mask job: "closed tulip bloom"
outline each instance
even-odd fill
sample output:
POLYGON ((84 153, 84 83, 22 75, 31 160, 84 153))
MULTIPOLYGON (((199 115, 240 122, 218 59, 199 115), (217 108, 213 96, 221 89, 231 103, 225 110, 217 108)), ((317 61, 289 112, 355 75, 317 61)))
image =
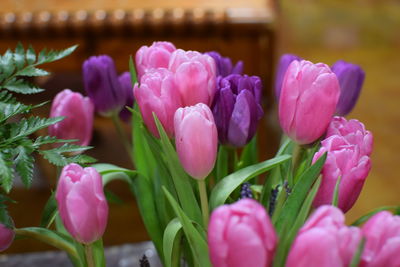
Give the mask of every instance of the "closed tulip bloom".
POLYGON ((73 92, 67 88, 56 95, 52 103, 50 117, 57 117, 61 116, 65 117, 63 120, 53 125, 49 126, 49 135, 54 136, 60 139, 78 139, 77 144, 84 146, 88 145, 92 136, 94 112, 94 107, 91 101, 88 97, 84 97, 79 93, 73 92))
POLYGON ((345 220, 343 213, 337 208, 333 206, 321 206, 311 215, 304 225, 299 231, 296 238, 291 247, 286 263, 286 267, 332 267, 349 266, 361 240, 362 235, 360 229, 356 227, 348 227, 344 224, 345 220))
POLYGON ((171 56, 168 69, 175 73, 175 82, 181 96, 183 106, 190 106, 195 105, 198 103, 203 103, 210 106, 212 103, 216 89, 216 68, 215 63, 212 57, 200 53, 196 51, 185 51, 178 48, 171 56))
POLYGON ((124 107, 126 99, 126 94, 119 83, 115 65, 111 57, 104 55, 92 56, 83 63, 83 75, 84 85, 86 92, 93 102, 95 106, 96 111, 105 116, 109 116, 113 113, 118 112, 124 107))
POLYGON ((213 168, 215 163, 218 143, 217 131, 212 113, 208 106, 202 103, 190 107, 180 108, 176 111, 174 118, 175 138, 177 153, 181 163, 186 172, 196 179, 200 180, 206 178, 213 168))
POLYGON ((239 61, 233 66, 231 59, 228 57, 222 57, 219 53, 215 51, 210 51, 212 52, 206 52, 205 54, 210 56, 214 59, 216 66, 216 75, 219 76, 225 77, 231 74, 242 74, 243 72, 243 62, 239 61))
POLYGON ((336 75, 338 79, 340 86, 341 93, 336 109, 336 114, 340 116, 344 116, 351 112, 355 105, 359 97, 365 77, 365 73, 362 68, 358 65, 339 60, 333 65, 331 69, 336 75))
POLYGON ((275 82, 275 96, 279 103, 279 101, 281 90, 282 85, 284 77, 289 65, 295 60, 299 61, 302 59, 298 56, 293 54, 285 54, 283 55, 282 55, 278 64, 276 73, 275 82))
POLYGON ((340 92, 338 81, 335 74, 331 72, 330 68, 326 65, 321 63, 314 64, 308 61, 298 61, 294 60, 289 66, 286 72, 282 86, 279 104, 279 118, 281 126, 286 135, 299 144, 308 144, 314 142, 324 134, 334 113, 339 98, 340 92))
POLYGON ((273 260, 277 242, 277 236, 273 226, 263 206, 256 201, 248 198, 239 201, 230 205, 223 205, 214 210, 211 215, 208 231, 208 242, 211 261, 214 267, 245 267, 249 266, 256 267, 262 267, 271 266, 273 260))
POLYGON ((118 78, 118 79, 123 91, 125 91, 126 97, 126 101, 124 106, 119 115, 121 119, 125 121, 125 122, 129 121, 129 120, 131 116, 131 112, 125 107, 133 107, 134 97, 133 92, 133 88, 131 79, 130 74, 129 72, 123 72, 118 78))
POLYGON ((168 68, 169 61, 172 53, 176 50, 175 46, 169 42, 154 42, 150 47, 146 46, 142 46, 136 53, 135 59, 136 63, 136 69, 138 74, 139 80, 149 69, 156 68, 168 68))
POLYGON ((356 120, 347 120, 342 117, 335 117, 328 128, 327 134, 327 138, 322 141, 320 150, 314 156, 314 162, 327 151, 327 158, 322 170, 322 181, 318 192, 314 200, 314 206, 318 206, 332 203, 335 185, 340 176, 340 181, 338 199, 338 207, 346 212, 353 206, 359 195, 370 170, 371 166, 370 156, 372 149, 373 138, 371 133, 367 131, 362 123, 356 120))
POLYGON ((140 85, 135 84, 134 89, 134 95, 140 109, 144 121, 149 130, 154 136, 159 137, 159 135, 153 116, 153 111, 160 121, 169 137, 174 137, 174 116, 175 112, 181 105, 180 96, 175 84, 173 74, 169 70, 162 68, 159 69, 152 69, 145 73, 141 78, 140 85))
POLYGON ((72 163, 64 167, 61 173, 58 184, 55 196, 57 201, 59 214, 67 231, 78 241, 85 244, 89 244, 101 238, 105 230, 108 217, 108 205, 103 190, 102 179, 99 173, 92 167, 83 168, 76 164, 72 163))
POLYGON ((5 225, 0 223, 0 252, 5 250, 10 246, 14 239, 15 234, 13 230, 5 225))
POLYGON ((260 78, 256 76, 252 76, 232 74, 224 78, 220 77, 217 80, 217 91, 212 108, 215 120, 217 126, 219 139, 221 143, 237 147, 243 146, 251 140, 256 132, 258 123, 264 114, 261 105, 262 82, 260 78))
POLYGON ((391 267, 395 267, 400 266, 400 259, 399 255, 400 249, 400 216, 396 216, 387 211, 381 211, 369 219, 362 228, 363 235, 365 236, 366 240, 365 246, 363 252, 360 267, 378 267, 382 266, 391 267))

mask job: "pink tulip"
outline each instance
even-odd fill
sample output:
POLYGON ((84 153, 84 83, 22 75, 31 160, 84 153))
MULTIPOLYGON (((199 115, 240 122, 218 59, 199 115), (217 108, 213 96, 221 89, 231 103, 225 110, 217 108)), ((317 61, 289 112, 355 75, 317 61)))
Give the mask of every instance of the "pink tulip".
POLYGON ((299 61, 295 60, 289 66, 284 77, 281 90, 279 106, 279 118, 282 129, 293 140, 300 144, 308 144, 314 142, 324 134, 334 114, 340 94, 340 87, 336 76, 327 65, 320 63, 314 64, 308 61, 299 61))
POLYGON ((349 266, 361 240, 361 230, 356 227, 347 227, 344 222, 345 220, 343 213, 338 208, 331 206, 321 206, 312 214, 298 233, 297 237, 293 243, 288 256, 286 266, 289 267, 332 267, 349 266))
POLYGON ((318 192, 314 200, 314 206, 318 206, 332 203, 335 185, 340 176, 340 180, 338 206, 343 212, 347 212, 354 204, 360 193, 366 178, 370 170, 371 166, 370 156, 372 149, 373 138, 371 133, 367 131, 362 123, 356 120, 347 120, 341 117, 335 117, 328 128, 327 134, 327 138, 321 142, 322 146, 318 152, 314 156, 314 162, 327 151, 327 159, 322 170, 322 181, 318 192))
POLYGON ((0 251, 4 251, 5 250, 10 246, 14 239, 15 234, 13 230, 3 224, 0 223, 0 251))
POLYGON ((84 146, 88 145, 91 139, 93 126, 94 106, 88 97, 84 97, 79 93, 73 92, 67 88, 56 95, 52 103, 50 117, 65 116, 64 120, 50 126, 49 129, 49 135, 62 139, 78 139, 77 144, 84 146))
POLYGON ((277 242, 277 236, 273 226, 263 206, 254 200, 246 198, 230 205, 223 205, 214 210, 211 215, 208 231, 208 240, 211 262, 214 267, 245 267, 249 266, 256 267, 262 267, 271 266, 273 259, 277 242))
POLYGON ((143 46, 137 51, 135 59, 136 63, 136 67, 138 75, 139 80, 149 69, 156 68, 167 68, 168 66, 171 55, 176 49, 172 43, 168 42, 154 42, 150 47, 146 46, 143 46))
POLYGON ((157 117, 160 121, 169 137, 173 137, 174 133, 174 127, 173 123, 175 111, 181 106, 180 96, 175 84, 172 73, 166 69, 162 68, 157 69, 151 69, 143 75, 140 81, 140 86, 135 83, 134 90, 134 95, 139 107, 145 123, 150 131, 154 136, 159 137, 159 134, 152 113, 154 112, 157 117))
POLYGON ((376 214, 368 220, 362 228, 362 231, 366 239, 365 247, 363 251, 361 263, 361 267, 378 267, 382 266, 389 267, 395 267, 400 266, 400 259, 399 255, 400 251, 400 216, 395 216, 385 210, 376 214))
POLYGON ((204 179, 212 170, 214 166, 217 152, 218 140, 217 131, 212 112, 207 105, 200 103, 192 107, 179 108, 176 112, 174 117, 175 137, 176 147, 178 155, 183 167, 193 178, 200 179, 204 179))
POLYGON ((171 56, 169 64, 169 69, 175 73, 175 82, 181 95, 182 101, 184 106, 190 106, 199 103, 203 103, 209 106, 211 105, 216 91, 216 68, 214 59, 208 55, 202 54, 195 51, 185 51, 178 48, 171 56))
POLYGON ((89 244, 101 238, 105 230, 108 216, 108 205, 103 190, 102 179, 99 173, 92 167, 83 168, 76 164, 72 163, 64 167, 60 176, 58 186, 56 192, 56 197, 59 213, 65 227, 70 234, 78 241, 85 244, 89 244))

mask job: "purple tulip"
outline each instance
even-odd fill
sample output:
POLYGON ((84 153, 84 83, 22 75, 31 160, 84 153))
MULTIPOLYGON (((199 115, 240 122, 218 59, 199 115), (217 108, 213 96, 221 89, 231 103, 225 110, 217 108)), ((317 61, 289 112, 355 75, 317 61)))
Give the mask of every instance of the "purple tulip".
POLYGON ((148 70, 155 68, 168 68, 169 61, 172 53, 176 50, 175 46, 169 42, 154 42, 150 47, 146 46, 142 46, 137 52, 135 57, 136 65, 137 72, 139 80, 148 70))
POLYGON ((273 259, 277 242, 277 236, 273 226, 263 206, 256 201, 251 199, 243 199, 230 205, 224 205, 219 207, 212 212, 208 229, 208 242, 211 262, 214 267, 242 267, 246 266, 259 267, 271 266, 273 259))
POLYGON ((119 112, 124 107, 126 100, 126 95, 125 90, 122 89, 119 82, 114 62, 112 58, 106 55, 102 55, 100 56, 92 56, 83 63, 83 73, 84 85, 86 92, 93 102, 97 112, 105 116, 109 116, 115 112, 119 112))
POLYGON ((231 59, 228 57, 222 57, 219 53, 215 51, 210 51, 212 52, 206 52, 205 54, 210 56, 214 59, 216 66, 216 75, 219 76, 225 77, 231 74, 242 74, 243 72, 243 62, 239 61, 233 66, 231 59))
POLYGON ((126 101, 125 105, 119 114, 120 118, 126 122, 128 122, 131 117, 131 112, 125 107, 133 107, 134 97, 133 92, 133 88, 130 73, 128 72, 123 72, 118 78, 120 84, 123 91, 125 91, 126 97, 126 101))
POLYGON ((277 68, 275 80, 275 96, 279 103, 279 101, 281 90, 282 85, 285 74, 290 64, 295 60, 299 61, 302 59, 298 56, 293 54, 285 54, 281 56, 281 57, 277 68))
POLYGON ((348 227, 344 224, 345 220, 343 213, 335 207, 331 206, 321 206, 311 215, 304 225, 299 231, 296 238, 291 247, 285 267, 326 267, 349 266, 361 240, 362 235, 360 229, 356 227, 348 227))
POLYGON ((209 106, 212 104, 216 89, 216 68, 215 63, 212 57, 200 53, 196 51, 185 51, 181 49, 178 49, 172 53, 169 63, 169 70, 173 72, 176 86, 181 96, 183 106, 190 106, 195 105, 198 103, 203 103, 209 106))
POLYGON ((332 71, 336 74, 340 85, 341 92, 339 100, 336 109, 336 114, 340 116, 344 116, 351 112, 355 105, 359 97, 361 90, 365 77, 365 73, 359 65, 349 63, 343 60, 339 60, 331 67, 332 71))
POLYGON ((366 243, 363 252, 360 267, 377 267, 384 266, 391 267, 400 266, 400 259, 399 255, 400 249, 400 216, 396 216, 387 211, 381 211, 369 219, 362 228, 362 232, 366 239, 366 243))
POLYGON ((60 139, 78 139, 77 144, 84 146, 88 145, 91 139, 93 127, 94 107, 91 101, 88 97, 84 97, 79 93, 73 92, 67 88, 56 95, 52 103, 50 117, 54 117, 65 116, 64 120, 50 126, 49 127, 49 133, 51 136, 55 136, 60 139))
POLYGON ((314 156, 314 162, 327 151, 327 158, 322 170, 322 181, 318 192, 314 200, 314 206, 318 206, 332 203, 334 189, 338 179, 340 176, 340 182, 338 200, 338 207, 346 212, 353 206, 360 193, 366 178, 371 168, 370 155, 372 151, 373 137, 371 133, 367 131, 362 123, 356 120, 347 120, 342 117, 334 117, 328 128, 327 137, 321 142, 322 146, 318 152, 314 156))
POLYGON ((0 251, 4 251, 5 250, 10 246, 14 239, 15 235, 14 231, 8 227, 3 224, 0 223, 0 251))
POLYGON ((237 147, 243 146, 251 140, 256 131, 259 120, 263 117, 263 111, 261 105, 262 82, 260 78, 256 76, 252 76, 233 74, 223 78, 218 76, 217 83, 217 90, 212 108, 218 131, 219 140, 222 144, 226 144, 237 147))
POLYGON ((189 174, 194 178, 201 180, 207 177, 212 170, 215 164, 217 152, 218 142, 217 131, 212 113, 208 106, 202 103, 196 104, 198 105, 178 109, 175 113, 174 120, 175 138, 177 153, 184 169, 189 174))
POLYGON ((89 244, 101 238, 105 230, 108 216, 108 205, 103 190, 102 179, 99 173, 92 167, 83 168, 76 164, 72 163, 64 167, 60 176, 55 196, 58 204, 59 213, 65 227, 70 234, 78 241, 85 244, 89 244))
POLYGON ((135 84, 134 89, 134 95, 140 109, 144 121, 149 130, 154 136, 159 137, 158 131, 154 121, 153 114, 154 113, 160 121, 169 137, 174 137, 174 116, 175 112, 181 105, 180 95, 177 89, 174 80, 174 74, 168 70, 163 68, 157 69, 150 69, 143 75, 140 81, 140 85, 135 84))
POLYGON ((336 76, 327 65, 320 63, 314 64, 308 61, 300 61, 294 60, 289 66, 285 75, 282 86, 279 104, 279 120, 282 128, 286 135, 299 144, 309 144, 315 141, 324 134, 334 114, 340 93, 339 85, 336 76))

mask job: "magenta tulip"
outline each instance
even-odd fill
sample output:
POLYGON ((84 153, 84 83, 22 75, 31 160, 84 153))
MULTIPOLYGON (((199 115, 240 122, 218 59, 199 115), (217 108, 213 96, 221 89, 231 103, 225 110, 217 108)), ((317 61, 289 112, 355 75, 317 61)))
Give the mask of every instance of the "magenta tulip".
POLYGON ((0 223, 0 251, 4 251, 5 250, 10 246, 14 239, 15 234, 13 230, 5 225, 0 223))
POLYGON ((277 242, 277 236, 273 226, 263 206, 254 200, 246 198, 230 205, 223 205, 214 210, 211 215, 208 231, 208 242, 211 261, 214 267, 245 267, 249 266, 256 267, 262 267, 271 266, 277 242))
POLYGON ((216 159, 218 140, 217 131, 212 112, 208 106, 202 103, 190 107, 180 108, 176 111, 174 118, 175 136, 176 147, 178 155, 183 167, 193 178, 200 179, 204 179, 213 169, 216 159))
POLYGON ((324 134, 334 114, 340 93, 340 87, 336 76, 327 65, 320 63, 314 64, 308 61, 299 61, 295 60, 289 66, 284 77, 280 94, 279 109, 279 118, 282 129, 289 137, 299 144, 308 144, 314 142, 324 134))
POLYGON ((150 69, 155 68, 167 68, 168 66, 171 55, 176 49, 172 43, 168 42, 154 42, 150 47, 146 46, 143 46, 137 51, 135 59, 136 63, 136 67, 139 79, 150 69))
POLYGON ((399 255, 400 251, 400 216, 395 216, 385 210, 376 214, 368 220, 362 228, 362 231, 366 239, 366 243, 363 252, 360 266, 365 267, 378 267, 382 266, 391 267, 400 266, 400 259, 399 255))
POLYGON ((152 69, 145 73, 142 77, 139 85, 135 83, 134 92, 135 100, 137 101, 144 121, 150 131, 154 136, 159 137, 159 135, 153 116, 153 112, 160 121, 169 137, 173 137, 174 133, 174 116, 175 112, 181 105, 179 92, 177 91, 173 76, 173 73, 163 68, 152 69))
POLYGON ((213 58, 207 55, 194 51, 185 51, 178 48, 171 56, 169 64, 169 69, 175 73, 175 83, 181 95, 183 106, 191 106, 199 103, 203 103, 209 106, 211 105, 216 91, 216 66, 213 58))
POLYGON ((360 193, 366 178, 370 170, 371 166, 370 156, 372 149, 373 138, 371 133, 367 131, 362 123, 356 120, 347 120, 342 117, 335 117, 328 128, 327 134, 327 138, 321 142, 322 147, 314 156, 314 162, 327 151, 327 158, 322 170, 322 181, 318 192, 314 200, 314 206, 318 206, 332 203, 335 186, 339 177, 340 177, 339 193, 338 198, 338 206, 343 212, 347 212, 354 204, 360 193))
POLYGON ((356 227, 348 227, 344 224, 345 220, 343 213, 338 208, 331 206, 321 206, 311 215, 304 225, 299 231, 297 236, 291 247, 287 260, 286 267, 329 267, 348 266, 357 250, 362 237, 361 230, 356 227))
POLYGON ((91 139, 93 127, 94 110, 94 106, 88 97, 84 97, 79 93, 73 92, 67 88, 56 95, 52 103, 50 117, 57 117, 61 116, 65 117, 64 120, 50 126, 49 129, 49 133, 51 136, 55 136, 60 139, 78 139, 77 144, 84 146, 88 145, 91 139))
POLYGON ((85 244, 89 244, 101 238, 105 230, 108 217, 108 205, 103 190, 102 179, 99 173, 92 167, 83 168, 76 164, 72 163, 64 167, 60 176, 58 186, 56 192, 56 198, 58 205, 59 214, 67 231, 78 241, 85 244))

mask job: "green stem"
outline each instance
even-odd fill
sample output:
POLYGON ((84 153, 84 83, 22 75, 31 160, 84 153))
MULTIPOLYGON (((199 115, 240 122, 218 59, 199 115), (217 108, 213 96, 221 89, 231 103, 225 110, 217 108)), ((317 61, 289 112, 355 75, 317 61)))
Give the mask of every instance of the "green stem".
POLYGON ((85 250, 85 254, 87 262, 88 267, 95 267, 94 261, 93 258, 93 252, 92 245, 90 244, 84 244, 85 250))
POLYGON ((197 180, 198 182, 199 191, 201 203, 201 208, 203 217, 204 227, 207 229, 208 226, 209 216, 208 199, 206 189, 206 185, 204 180, 197 180))
MULTIPOLYGON (((293 149, 292 156, 292 179, 296 180, 297 174, 296 176, 300 163, 301 163, 302 155, 304 151, 304 149, 301 145, 297 144, 295 144, 293 149)), ((292 180, 293 181, 288 181, 290 187, 293 187, 295 182, 297 182, 292 180)))
POLYGON ((122 141, 123 144, 131 159, 133 159, 132 155, 132 151, 130 143, 126 133, 121 123, 118 113, 113 113, 113 115, 111 117, 115 127, 118 135, 122 141))

